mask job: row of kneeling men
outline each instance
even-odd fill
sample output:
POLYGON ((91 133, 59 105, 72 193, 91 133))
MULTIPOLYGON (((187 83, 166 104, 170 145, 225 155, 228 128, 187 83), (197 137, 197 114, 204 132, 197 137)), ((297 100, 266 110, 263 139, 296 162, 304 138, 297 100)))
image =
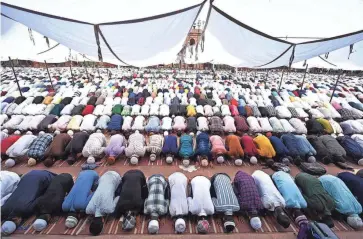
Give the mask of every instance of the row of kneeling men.
POLYGON ((100 177, 94 170, 85 170, 80 172, 74 183, 71 174, 63 173, 58 175, 45 170, 32 170, 20 178, 16 173, 1 170, 1 206, 1 215, 4 222, 2 226, 2 233, 8 235, 14 232, 23 219, 36 213, 37 217, 33 224, 33 228, 37 231, 41 231, 46 228, 52 216, 63 211, 67 216, 64 225, 68 228, 73 228, 77 225, 81 211, 93 216, 89 229, 91 234, 96 235, 101 233, 104 222, 103 217, 110 215, 124 218, 120 223, 123 230, 129 231, 135 227, 138 214, 143 213, 149 217, 148 230, 151 235, 159 232, 159 219, 169 214, 174 221, 176 233, 184 233, 186 226, 185 218, 190 214, 197 216, 197 233, 207 233, 209 229, 208 215, 221 214, 223 227, 226 232, 232 232, 236 226, 232 215, 242 212, 249 217, 252 229, 260 230, 262 224, 260 216, 263 211, 269 211, 273 213, 278 223, 285 228, 289 227, 291 221, 286 209, 290 209, 292 218, 302 231, 306 229, 302 225, 309 222, 304 213, 312 213, 330 227, 335 227, 332 218, 332 212, 336 212, 344 218, 351 227, 358 228, 363 226, 362 220, 359 216, 362 212, 363 195, 361 190, 363 186, 362 170, 355 174, 347 172, 340 173, 336 176, 330 175, 324 175, 318 178, 305 173, 300 173, 294 178, 290 175, 282 171, 276 172, 271 176, 259 170, 250 175, 242 171, 238 171, 233 180, 225 173, 217 173, 210 179, 203 176, 196 176, 189 181, 185 175, 179 172, 172 173, 167 178, 160 174, 153 175, 148 178, 139 170, 129 170, 122 176, 114 171, 108 171, 100 177))

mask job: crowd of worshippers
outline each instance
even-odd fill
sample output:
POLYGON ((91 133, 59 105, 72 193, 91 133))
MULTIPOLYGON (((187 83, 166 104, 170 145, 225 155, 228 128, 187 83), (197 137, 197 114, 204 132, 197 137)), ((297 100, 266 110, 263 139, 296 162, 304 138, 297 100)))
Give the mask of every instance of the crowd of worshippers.
POLYGON ((289 228, 292 219, 300 229, 299 233, 306 233, 308 220, 306 215, 324 223, 330 227, 334 227, 333 218, 346 221, 352 228, 357 229, 363 226, 361 217, 363 200, 363 169, 354 174, 349 172, 341 172, 337 176, 329 175, 324 175, 318 178, 304 172, 300 173, 294 178, 289 174, 282 171, 275 172, 271 176, 262 171, 258 170, 250 175, 242 171, 238 171, 233 180, 225 173, 217 173, 210 179, 200 175, 189 179, 183 173, 175 172, 167 178, 160 174, 156 174, 146 178, 141 170, 129 170, 122 176, 114 171, 107 171, 101 177, 93 170, 82 170, 75 181, 69 173, 56 174, 45 170, 33 170, 20 177, 15 172, 1 171, 1 216, 3 221, 2 230, 3 235, 10 235, 28 217, 35 214, 36 218, 32 225, 35 231, 39 232, 45 229, 53 216, 66 214, 65 227, 70 228, 76 227, 83 214, 92 215, 89 231, 92 235, 99 235, 102 231, 107 216, 121 217, 120 226, 123 230, 128 231, 134 229, 140 214, 146 215, 148 219, 148 233, 153 234, 158 233, 160 228, 159 218, 169 216, 174 220, 175 233, 184 233, 187 226, 188 215, 193 215, 197 222, 197 232, 203 234, 208 233, 210 229, 210 215, 217 215, 217 220, 221 220, 225 232, 232 232, 235 228, 234 216, 238 215, 246 217, 255 231, 262 228, 261 216, 268 214, 273 214, 278 224, 285 228, 289 228))
MULTIPOLYGON (((87 158, 87 164, 92 168, 98 160, 106 156, 109 164, 113 164, 123 153, 129 159, 131 164, 137 164, 147 154, 152 162, 161 156, 170 164, 177 158, 187 167, 191 160, 202 166, 212 165, 214 161, 221 164, 228 160, 237 165, 242 165, 244 161, 256 164, 260 158, 272 166, 274 162, 293 163, 298 165, 302 162, 314 163, 317 159, 327 164, 334 163, 343 168, 349 168, 346 159, 363 166, 363 105, 357 97, 348 90, 334 97, 331 104, 326 94, 309 88, 299 91, 268 89, 261 83, 247 84, 229 80, 214 80, 204 79, 198 74, 194 80, 140 79, 105 80, 73 86, 60 85, 57 92, 49 91, 41 91, 35 86, 35 91, 27 96, 2 96, 1 103, 0 125, 4 129, 1 133, 1 153, 7 167, 13 167, 17 162, 26 161, 30 167, 40 162, 49 167, 59 160, 66 160, 70 165, 83 157, 87 158), (106 130, 112 135, 108 144, 104 134, 106 130)), ((321 89, 315 84, 316 89, 321 89)))
POLYGON ((152 162, 161 156, 170 164, 177 158, 187 167, 191 160, 203 166, 230 161, 238 166, 246 162, 256 164, 260 158, 272 166, 276 162, 300 164, 302 162, 314 163, 317 159, 327 164, 334 163, 343 168, 349 168, 346 159, 363 166, 363 99, 351 92, 361 92, 359 86, 352 89, 340 87, 330 103, 326 85, 315 83, 307 86, 302 90, 295 90, 268 88, 268 83, 254 80, 244 83, 234 80, 225 79, 217 80, 205 79, 197 73, 194 79, 156 79, 138 78, 137 73, 134 78, 96 79, 92 82, 85 80, 73 86, 61 79, 56 84, 57 91, 47 90, 35 85, 21 96, 17 96, 17 91, 6 92, 1 98, 0 126, 4 129, 1 133, 1 153, 7 167, 13 167, 18 161, 27 162, 30 167, 42 161, 48 168, 58 160, 66 160, 70 165, 83 157, 87 158, 87 164, 92 168, 98 160, 106 156, 109 164, 113 164, 123 153, 129 159, 131 164, 137 164, 147 154, 152 162), (112 135, 110 142, 106 141, 105 130, 112 135))

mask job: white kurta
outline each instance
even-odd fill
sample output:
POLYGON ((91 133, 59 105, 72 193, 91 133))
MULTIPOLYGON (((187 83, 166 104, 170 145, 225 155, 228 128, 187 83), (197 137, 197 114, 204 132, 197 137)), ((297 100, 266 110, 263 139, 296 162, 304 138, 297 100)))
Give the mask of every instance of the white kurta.
POLYGON ((20 180, 20 179, 19 175, 13 172, 5 171, 0 171, 0 181, 1 201, 1 206, 3 206, 6 201, 11 195, 15 190, 20 180))
POLYGON ((38 137, 34 135, 23 135, 12 145, 10 146, 6 152, 6 154, 10 157, 14 158, 15 157, 19 157, 25 155, 27 152, 29 147, 34 140, 35 139, 38 137))
POLYGON ((191 184, 193 195, 193 197, 188 197, 188 203, 189 211, 194 215, 202 216, 213 215, 214 213, 214 206, 211 198, 210 191, 211 183, 209 179, 203 176, 196 176, 191 180, 191 184))
POLYGON ((274 211, 276 207, 285 207, 285 201, 284 199, 278 190, 275 186, 270 176, 264 172, 259 170, 256 170, 252 175, 253 178, 258 189, 264 208, 271 211, 274 211))
POLYGON ((171 193, 171 198, 170 202, 169 209, 170 214, 172 217, 182 215, 187 215, 188 213, 187 189, 188 181, 187 177, 182 173, 178 172, 175 172, 168 177, 171 193))

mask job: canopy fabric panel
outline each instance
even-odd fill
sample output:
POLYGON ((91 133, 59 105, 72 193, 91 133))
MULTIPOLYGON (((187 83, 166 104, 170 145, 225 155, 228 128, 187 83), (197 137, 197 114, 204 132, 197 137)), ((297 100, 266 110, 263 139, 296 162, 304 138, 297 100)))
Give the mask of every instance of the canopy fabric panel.
POLYGON ((2 3, 2 8, 1 10, 2 14, 24 25, 57 42, 65 46, 74 50, 90 56, 97 55, 97 45, 95 37, 94 27, 92 24, 56 17, 25 9, 20 8, 2 3))
POLYGON ((142 19, 131 21, 120 22, 109 24, 103 24, 99 25, 100 35, 100 45, 103 57, 106 59, 115 59, 119 58, 125 64, 136 66, 144 66, 155 65, 163 63, 171 63, 175 62, 177 54, 182 48, 187 35, 200 9, 199 5, 178 11, 178 13, 168 14, 168 16, 159 16, 148 19, 142 19), (116 33, 129 33, 127 34, 114 34, 116 33))
POLYGON ((33 42, 30 38, 30 35, 26 26, 6 17, 1 16, 1 52, 0 50, 1 61, 7 61, 9 56, 13 59, 28 60, 42 62, 45 60, 49 63, 58 63, 70 60, 78 61, 77 60, 83 61, 83 57, 78 53, 50 39, 49 40, 49 47, 44 37, 44 36, 35 31, 32 31, 33 42))
POLYGON ((106 62, 114 63, 118 60, 117 65, 123 65, 144 66, 153 65, 161 63, 174 63, 178 53, 181 49, 189 31, 205 2, 206 1, 181 10, 156 16, 140 19, 117 22, 95 24, 48 14, 11 5, 5 3, 1 3, 2 7, 1 11, 3 15, 23 24, 47 37, 56 41, 63 45, 83 54, 101 59, 106 62))
POLYGON ((268 35, 246 25, 233 18, 215 6, 212 6, 209 20, 206 31, 204 52, 200 56, 199 60, 204 61, 215 61, 237 67, 266 68, 272 68, 282 66, 288 66, 295 62, 306 60, 352 44, 363 40, 363 30, 356 32, 344 35, 321 40, 296 44, 291 42, 282 40, 268 35))

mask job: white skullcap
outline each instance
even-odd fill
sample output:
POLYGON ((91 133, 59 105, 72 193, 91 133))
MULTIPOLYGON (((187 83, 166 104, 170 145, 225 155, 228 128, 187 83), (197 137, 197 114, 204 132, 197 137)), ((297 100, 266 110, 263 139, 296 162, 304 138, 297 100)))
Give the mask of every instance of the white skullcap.
POLYGON ((253 155, 250 159, 250 163, 254 165, 256 165, 258 162, 257 158, 254 156, 253 155))
POLYGON ((218 156, 217 158, 217 162, 221 164, 224 162, 224 157, 222 156, 218 156))
POLYGON ((168 135, 168 131, 164 131, 164 136, 167 136, 168 135))
POLYGON ((255 230, 259 230, 260 229, 262 225, 261 221, 259 217, 254 217, 250 219, 250 223, 251 227, 255 230))
POLYGON ((166 162, 170 164, 173 162, 173 157, 172 156, 168 156, 167 158, 166 156, 166 162))
POLYGON ((155 161, 156 159, 156 154, 150 154, 150 161, 155 161))
POLYGON ((16 163, 14 159, 10 158, 5 161, 5 165, 8 169, 9 168, 13 167, 16 163))
POLYGON ((313 156, 309 156, 308 158, 308 162, 311 163, 315 163, 316 162, 316 158, 313 156))
POLYGON ((17 130, 13 133, 16 135, 20 135, 22 133, 18 130, 17 130))
POLYGON ((178 233, 182 233, 184 232, 186 228, 186 224, 184 219, 180 218, 178 218, 175 223, 175 231, 178 233))
POLYGON ((241 166, 243 162, 242 159, 236 159, 235 162, 236 167, 237 166, 241 166))
POLYGON ((130 163, 134 165, 138 164, 138 158, 134 156, 132 158, 131 156, 130 163))
POLYGON ((94 164, 95 162, 95 158, 93 156, 89 156, 87 159, 87 164, 94 164))
POLYGON ((148 231, 150 234, 154 234, 158 233, 159 229, 159 222, 156 220, 151 220, 148 225, 148 231))

